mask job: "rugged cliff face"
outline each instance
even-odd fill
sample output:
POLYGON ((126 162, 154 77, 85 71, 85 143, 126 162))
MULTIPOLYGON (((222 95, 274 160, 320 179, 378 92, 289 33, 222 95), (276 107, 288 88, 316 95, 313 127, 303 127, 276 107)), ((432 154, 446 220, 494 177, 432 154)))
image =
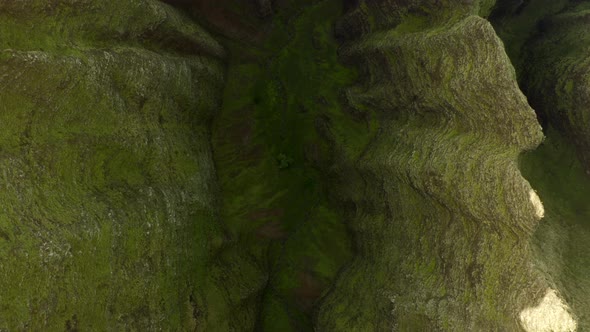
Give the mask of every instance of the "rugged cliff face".
POLYGON ((361 157, 351 164, 358 172, 357 180, 344 187, 353 208, 349 212, 350 224, 356 235, 357 255, 320 309, 319 326, 322 330, 441 330, 457 331, 480 330, 517 330, 527 323, 518 314, 533 304, 547 287, 534 271, 529 246, 533 231, 543 214, 543 207, 535 192, 517 169, 517 157, 522 151, 534 149, 542 140, 541 129, 517 84, 514 69, 490 23, 475 14, 479 6, 442 4, 434 5, 361 1, 347 16, 341 26, 342 35, 346 38, 342 53, 346 63, 361 64, 362 81, 347 92, 349 102, 358 109, 373 109, 380 129, 361 157))
POLYGON ((25 0, 0 2, 0 123, 5 124, 0 137, 0 203, 0 330, 393 331, 570 331, 588 329, 588 252, 583 249, 589 237, 587 204, 590 137, 587 132, 586 25, 589 5, 565 1, 287 0, 207 0, 57 1, 25 0))
POLYGON ((0 330, 32 330, 190 330, 198 323, 200 310, 198 300, 205 289, 210 252, 221 239, 217 225, 215 172, 210 149, 210 118, 218 110, 223 84, 222 47, 198 26, 168 6, 156 1, 3 1, 0 5, 0 70, 2 79, 0 121, 3 125, 0 141, 2 179, 0 225, 0 330))

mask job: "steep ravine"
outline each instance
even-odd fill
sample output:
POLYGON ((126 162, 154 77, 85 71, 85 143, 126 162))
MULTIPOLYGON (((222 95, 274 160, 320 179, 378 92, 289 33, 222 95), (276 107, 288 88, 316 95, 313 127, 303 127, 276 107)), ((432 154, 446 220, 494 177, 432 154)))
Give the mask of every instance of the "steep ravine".
MULTIPOLYGON (((362 1, 347 5, 349 11, 335 32, 341 41, 340 58, 350 68, 359 68, 358 85, 345 91, 343 109, 323 114, 321 105, 307 103, 318 87, 314 81, 315 65, 306 59, 310 44, 294 42, 299 31, 305 32, 306 14, 316 11, 302 4, 274 8, 273 27, 260 45, 247 53, 243 43, 228 42, 236 60, 230 61, 226 101, 218 126, 221 137, 236 137, 220 146, 223 156, 219 161, 220 175, 229 174, 223 188, 237 191, 223 199, 239 199, 240 205, 224 205, 237 230, 236 237, 243 237, 257 227, 271 241, 233 242, 234 248, 268 249, 254 256, 284 265, 286 247, 295 254, 308 244, 322 242, 327 249, 346 237, 330 237, 335 243, 326 243, 328 231, 318 238, 299 239, 291 234, 293 228, 305 229, 311 223, 286 217, 280 212, 294 205, 310 210, 294 184, 302 179, 283 171, 311 161, 302 174, 323 174, 321 192, 326 195, 327 211, 338 211, 333 217, 343 219, 353 231, 355 255, 333 287, 316 308, 316 331, 411 330, 485 330, 570 331, 578 326, 558 286, 545 273, 544 267, 531 249, 532 237, 545 210, 536 193, 520 173, 518 159, 522 152, 534 150, 543 138, 538 121, 516 82, 516 75, 502 43, 489 23, 479 16, 490 14, 493 2, 464 5, 362 1), (278 208, 257 215, 267 222, 243 228, 247 213, 275 191, 288 200, 265 200, 278 208), (273 174, 278 166, 280 179, 290 179, 287 192, 263 174, 273 174), (312 154, 297 152, 307 141, 321 148, 312 154), (238 87, 253 87, 254 100, 238 87), (293 116, 293 104, 299 104, 299 116, 293 116), (302 73, 310 74, 307 81, 297 81, 302 73), (259 196, 247 193, 255 187, 259 196), (283 256, 274 254, 278 247, 283 256), (286 30, 281 38, 282 23, 286 30), (234 131, 240 135, 225 136, 234 131), (304 124, 312 119, 315 125, 304 124)), ((284 283, 271 265, 259 264, 266 281, 256 285, 251 296, 262 295, 256 329, 308 329, 295 314, 303 308, 288 303, 299 298, 287 295, 298 288, 284 283)), ((301 275, 301 262, 286 270, 289 277, 301 275)), ((312 293, 313 275, 301 280, 312 293)), ((311 8, 330 8, 329 1, 320 1, 311 8)), ((323 105, 334 103, 324 96, 323 105)), ((313 48, 318 41, 312 34, 313 48)), ((535 23, 523 25, 532 29, 535 23)))
MULTIPOLYGON (((249 287, 242 297, 230 298, 218 311, 224 313, 224 320, 215 322, 215 327, 226 326, 231 330, 308 331, 313 330, 312 314, 320 298, 326 292, 343 265, 351 257, 351 243, 341 214, 329 201, 329 189, 322 173, 331 165, 331 146, 323 137, 334 134, 337 139, 350 141, 352 145, 363 145, 363 137, 346 137, 349 132, 363 132, 365 125, 354 123, 340 108, 339 93, 347 85, 352 84, 355 72, 340 65, 337 58, 337 45, 332 32, 332 23, 343 14, 339 1, 284 1, 271 17, 258 22, 248 22, 262 31, 256 41, 236 39, 228 22, 214 22, 230 54, 223 106, 214 124, 214 153, 223 195, 222 216, 232 236, 227 250, 237 253, 227 259, 241 259, 241 264, 231 264, 234 276, 249 287), (331 122, 338 122, 337 132, 327 133, 317 129, 332 130, 331 122), (236 325, 236 314, 242 314, 245 319, 236 325), (246 299, 251 299, 248 306, 242 306, 246 299), (244 315, 254 307, 254 314, 244 315)), ((227 2, 223 10, 235 13, 240 8, 227 2)), ((236 292, 231 281, 221 285, 229 292, 236 292)), ((248 24, 245 17, 238 24, 248 24)))
POLYGON ((452 0, 194 0, 62 1, 0 1, 0 188, 0 331, 481 331, 570 332, 590 329, 589 215, 586 199, 590 195, 587 66, 589 4, 580 1, 452 0))

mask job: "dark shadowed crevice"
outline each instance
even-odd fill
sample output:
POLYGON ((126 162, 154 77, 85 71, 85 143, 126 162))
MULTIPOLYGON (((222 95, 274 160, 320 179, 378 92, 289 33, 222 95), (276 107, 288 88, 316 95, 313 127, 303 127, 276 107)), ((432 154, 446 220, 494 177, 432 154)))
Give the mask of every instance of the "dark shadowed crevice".
POLYGON ((270 15, 262 9, 270 3, 226 0, 212 6, 205 1, 196 1, 187 9, 223 43, 228 53, 225 91, 222 108, 215 118, 213 129, 213 148, 217 172, 221 187, 221 209, 228 236, 212 271, 222 280, 211 293, 221 301, 209 304, 216 317, 203 326, 232 330, 313 331, 312 314, 344 264, 349 260, 351 251, 350 238, 341 212, 329 199, 332 190, 329 175, 335 142, 344 142, 344 146, 352 151, 363 145, 364 136, 348 135, 352 132, 363 133, 366 124, 355 122, 341 107, 341 89, 354 80, 355 72, 339 64, 332 25, 342 14, 341 2, 337 1, 275 1, 270 15))

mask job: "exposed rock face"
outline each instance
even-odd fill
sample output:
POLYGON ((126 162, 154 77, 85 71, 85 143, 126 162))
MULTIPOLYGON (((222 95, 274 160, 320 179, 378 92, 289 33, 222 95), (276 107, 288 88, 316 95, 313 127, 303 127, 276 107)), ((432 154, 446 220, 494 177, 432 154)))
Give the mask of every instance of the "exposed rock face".
POLYGON ((25 1, 0 2, 0 89, 2 133, 0 139, 1 199, 0 227, 0 330, 49 330, 115 331, 192 330, 209 315, 202 303, 210 254, 220 240, 215 219, 216 184, 209 139, 209 121, 218 107, 223 83, 221 60, 224 50, 207 33, 167 5, 151 0, 121 1, 25 1))
POLYGON ((517 168, 517 157, 522 151, 534 149, 542 140, 542 132, 533 112, 517 85, 514 71, 500 41, 488 21, 468 14, 475 11, 475 5, 458 10, 447 5, 421 7, 385 2, 362 1, 345 18, 340 33, 346 41, 341 52, 346 63, 361 64, 362 82, 348 91, 348 100, 359 110, 374 109, 381 128, 360 159, 351 166, 356 169, 357 177, 342 188, 342 199, 349 202, 350 223, 356 237, 357 257, 340 279, 320 310, 318 325, 320 330, 434 330, 463 331, 490 330, 518 330, 525 325, 518 313, 538 303, 547 286, 534 270, 528 242, 543 211, 537 196, 517 168))

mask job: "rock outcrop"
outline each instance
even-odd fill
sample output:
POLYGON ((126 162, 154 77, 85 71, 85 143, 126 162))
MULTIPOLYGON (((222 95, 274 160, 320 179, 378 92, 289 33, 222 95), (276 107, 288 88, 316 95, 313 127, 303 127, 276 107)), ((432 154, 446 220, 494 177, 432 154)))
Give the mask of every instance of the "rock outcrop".
MULTIPOLYGON (((356 177, 348 176, 336 190, 347 206, 356 244, 356 258, 338 281, 320 310, 318 324, 319 330, 334 331, 388 330, 413 331, 442 330, 449 331, 518 330, 545 331, 529 324, 535 307, 551 289, 536 270, 530 248, 533 232, 544 213, 540 200, 518 169, 517 157, 524 151, 532 150, 541 142, 543 135, 534 113, 518 86, 514 69, 490 23, 477 15, 478 4, 464 5, 415 3, 358 1, 340 25, 339 34, 344 41, 341 53, 345 63, 360 65, 361 83, 347 91, 348 102, 361 113, 372 109, 380 128, 360 158, 349 165, 356 177)), ((576 325, 572 319, 562 325, 564 331, 576 325)), ((540 322, 542 328, 553 326, 552 322, 540 322)), ((552 303, 544 309, 559 306, 552 303)))

